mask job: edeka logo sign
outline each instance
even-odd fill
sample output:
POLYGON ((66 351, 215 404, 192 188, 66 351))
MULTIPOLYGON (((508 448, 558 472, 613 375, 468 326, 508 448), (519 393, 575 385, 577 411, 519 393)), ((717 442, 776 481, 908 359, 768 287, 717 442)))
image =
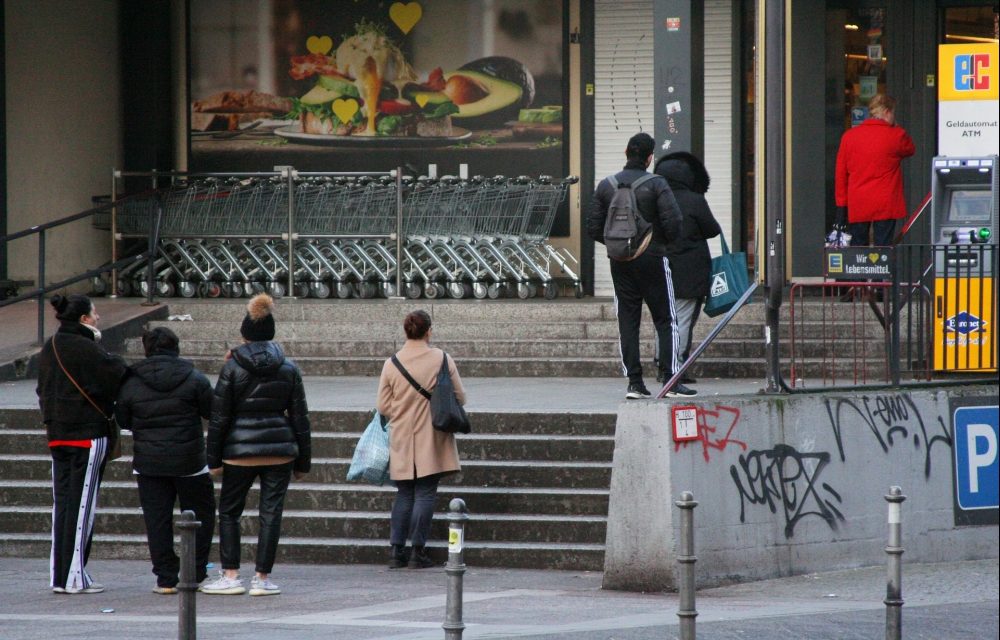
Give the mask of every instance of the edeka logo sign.
POLYGON ((1000 448, 1000 409, 995 398, 967 398, 951 401, 953 420, 953 441, 955 481, 955 524, 996 524, 1000 519, 1000 448))
POLYGON ((836 249, 826 248, 826 277, 844 280, 886 280, 891 278, 892 270, 891 249, 878 247, 844 247, 836 249))
POLYGON ((940 101, 971 100, 997 100, 1000 95, 998 88, 1000 81, 1000 57, 997 44, 992 43, 961 45, 939 45, 938 67, 940 78, 938 84, 938 96, 940 101))
POLYGON ((965 336, 970 333, 982 331, 985 327, 986 323, 976 316, 964 310, 945 320, 945 328, 947 332, 957 332, 965 336))

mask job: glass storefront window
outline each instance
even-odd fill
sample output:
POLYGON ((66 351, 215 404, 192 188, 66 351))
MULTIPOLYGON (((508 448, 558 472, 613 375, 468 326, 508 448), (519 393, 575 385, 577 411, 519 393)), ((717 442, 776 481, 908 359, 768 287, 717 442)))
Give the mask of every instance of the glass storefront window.
POLYGON ((877 93, 886 93, 886 74, 887 58, 884 46, 885 36, 885 8, 857 8, 843 11, 844 17, 843 27, 844 91, 843 105, 844 119, 844 129, 861 124, 868 116, 868 103, 877 93))
POLYGON ((976 6, 972 7, 953 7, 945 9, 944 30, 943 44, 971 44, 985 42, 997 42, 1000 37, 1000 17, 995 7, 985 6, 976 6))

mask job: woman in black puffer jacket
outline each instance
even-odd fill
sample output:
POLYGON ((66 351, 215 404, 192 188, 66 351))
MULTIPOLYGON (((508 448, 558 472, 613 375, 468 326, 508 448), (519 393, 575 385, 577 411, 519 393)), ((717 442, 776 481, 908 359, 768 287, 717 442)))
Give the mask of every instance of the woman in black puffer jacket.
POLYGON ((212 398, 211 383, 190 361, 179 358, 179 339, 170 329, 158 327, 144 333, 142 341, 147 358, 132 367, 131 374, 122 387, 116 408, 119 425, 133 433, 133 463, 146 529, 150 555, 157 581, 154 592, 162 594, 176 593, 179 579, 179 559, 174 550, 172 518, 175 500, 179 500, 181 510, 192 510, 201 525, 196 533, 196 581, 204 581, 215 521, 214 487, 207 468, 202 420, 209 417, 212 398))
POLYGON ((97 325, 100 318, 91 300, 83 295, 54 296, 51 300, 61 324, 55 335, 46 342, 39 356, 37 392, 52 459, 53 503, 52 545, 50 567, 50 586, 55 593, 100 593, 105 587, 93 581, 86 569, 91 546, 97 498, 109 451, 111 431, 108 418, 112 415, 115 397, 128 367, 120 357, 110 354, 99 345, 100 335, 97 325))
MULTIPOLYGON (((694 155, 684 151, 667 154, 658 160, 653 172, 666 178, 682 214, 681 234, 668 244, 666 250, 672 273, 680 350, 679 358, 681 362, 687 361, 690 352, 694 328, 705 300, 709 293, 711 270, 711 256, 707 241, 721 234, 721 228, 711 211, 705 196, 710 184, 710 177, 703 163, 694 155)), ((693 383, 695 379, 685 376, 682 382, 693 383)))
POLYGON ((202 587, 202 593, 232 595, 246 592, 239 577, 240 557, 240 520, 248 491, 256 478, 260 477, 259 528, 255 575, 251 582, 250 596, 276 595, 281 591, 269 579, 279 539, 284 498, 293 472, 297 480, 309 471, 311 460, 310 426, 303 384, 297 366, 285 357, 279 345, 274 342, 273 300, 267 294, 259 294, 250 300, 241 328, 245 344, 231 351, 219 377, 215 390, 208 439, 208 465, 213 475, 223 476, 219 505, 220 556, 223 572, 217 580, 202 587))

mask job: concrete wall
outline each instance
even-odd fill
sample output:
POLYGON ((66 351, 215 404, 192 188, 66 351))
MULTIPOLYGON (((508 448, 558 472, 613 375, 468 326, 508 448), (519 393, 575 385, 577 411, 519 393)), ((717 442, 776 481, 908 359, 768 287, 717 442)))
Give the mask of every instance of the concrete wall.
MULTIPOLYGON (((92 195, 110 192, 112 167, 119 163, 121 142, 121 116, 118 62, 117 3, 113 0, 10 0, 5 3, 4 43, 6 58, 6 90, 8 217, 8 231, 16 231, 90 208, 92 195)), ((49 282, 101 265, 110 255, 109 232, 94 230, 87 220, 48 233, 49 282)), ((13 279, 35 280, 37 272, 37 238, 14 241, 8 256, 8 274, 13 279)))
POLYGON ((903 505, 904 562, 929 562, 998 557, 997 526, 954 527, 953 474, 949 396, 997 396, 995 387, 940 391, 888 391, 849 395, 827 394, 775 398, 719 397, 688 403, 699 406, 699 440, 673 443, 669 401, 622 404, 618 417, 607 534, 604 588, 643 591, 673 589, 679 518, 674 502, 684 490, 691 490, 699 504, 695 511, 696 574, 699 586, 885 563, 887 508, 883 497, 891 485, 900 485, 908 498, 903 505))

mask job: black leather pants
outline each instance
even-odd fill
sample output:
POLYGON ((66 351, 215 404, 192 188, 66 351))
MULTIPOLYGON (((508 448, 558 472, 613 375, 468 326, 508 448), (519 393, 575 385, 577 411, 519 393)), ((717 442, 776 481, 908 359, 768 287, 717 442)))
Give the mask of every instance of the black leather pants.
POLYGON ((260 477, 259 528, 255 571, 262 573, 271 573, 279 540, 284 500, 292 473, 292 462, 280 465, 244 466, 224 464, 223 479, 219 502, 220 559, 223 569, 240 569, 240 519, 244 509, 247 495, 255 479, 260 477))

